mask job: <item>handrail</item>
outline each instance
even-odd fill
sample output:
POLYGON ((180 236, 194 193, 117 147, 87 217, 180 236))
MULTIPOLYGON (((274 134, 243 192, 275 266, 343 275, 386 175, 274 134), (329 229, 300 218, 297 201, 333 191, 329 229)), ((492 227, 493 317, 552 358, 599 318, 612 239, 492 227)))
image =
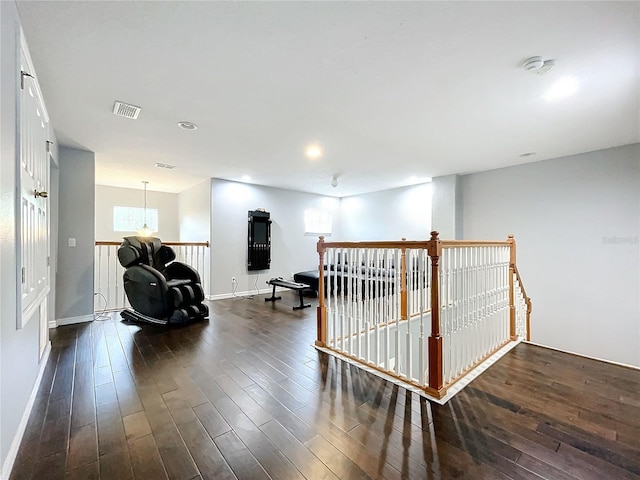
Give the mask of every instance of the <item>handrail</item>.
POLYGON ((481 246, 509 246, 511 242, 507 241, 498 241, 476 240, 441 240, 441 244, 443 248, 463 247, 468 246, 468 247, 481 246))
MULTIPOLYGON (((210 245, 208 241, 202 242, 176 242, 162 241, 162 245, 175 246, 203 246, 208 248, 210 245)), ((95 241, 95 246, 120 246, 123 242, 113 241, 95 241)))
MULTIPOLYGON (((407 240, 395 241, 366 241, 350 242, 346 241, 332 242, 328 242, 324 241, 324 237, 320 236, 323 248, 424 248, 428 248, 430 240, 420 241, 422 240, 412 241, 407 240)), ((469 247, 478 246, 509 246, 511 242, 507 241, 475 240, 440 240, 442 247, 447 248, 469 246, 469 247)))
POLYGON ((531 299, 527 294, 525 289, 524 284, 519 273, 517 266, 514 265, 514 273, 521 290, 525 303, 527 307, 526 316, 526 340, 530 342, 530 316, 532 308, 532 304, 531 299))
MULTIPOLYGON (((94 284, 96 304, 96 310, 119 310, 129 306, 124 287, 123 280, 124 270, 118 259, 117 252, 122 243, 117 241, 95 241, 94 252, 94 284)), ((205 295, 209 295, 210 273, 210 242, 161 242, 165 245, 173 247, 176 255, 176 260, 187 263, 200 273, 202 285, 205 295)))
POLYGON ((438 398, 442 398, 453 383, 503 347, 529 334, 531 303, 524 290, 516 267, 516 243, 512 234, 505 240, 440 240, 438 232, 433 230, 428 240, 328 242, 321 235, 317 244, 319 259, 318 271, 317 346, 335 351, 415 386, 438 398), (479 324, 484 329, 476 333, 479 324))
POLYGON ((514 266, 514 272, 519 283, 524 297, 525 297, 525 302, 530 302, 530 298, 526 293, 526 291, 518 270, 517 266, 514 266))
POLYGON ((337 242, 324 242, 324 236, 320 236, 319 246, 321 244, 325 248, 427 248, 428 244, 428 241, 408 241, 404 240, 398 241, 372 241, 350 242, 345 241, 337 242))

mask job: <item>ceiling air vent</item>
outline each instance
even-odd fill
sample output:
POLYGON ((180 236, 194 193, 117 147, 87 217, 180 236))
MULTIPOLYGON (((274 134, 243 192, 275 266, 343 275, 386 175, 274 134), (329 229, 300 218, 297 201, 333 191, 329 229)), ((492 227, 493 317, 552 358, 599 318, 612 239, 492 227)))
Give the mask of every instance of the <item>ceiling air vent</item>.
POLYGON ((159 163, 155 163, 155 167, 159 168, 168 169, 173 169, 177 167, 174 165, 162 163, 158 162, 159 163))
POLYGON ((113 113, 118 116, 121 116, 132 119, 137 119, 140 113, 141 108, 136 106, 117 101, 114 104, 113 113))

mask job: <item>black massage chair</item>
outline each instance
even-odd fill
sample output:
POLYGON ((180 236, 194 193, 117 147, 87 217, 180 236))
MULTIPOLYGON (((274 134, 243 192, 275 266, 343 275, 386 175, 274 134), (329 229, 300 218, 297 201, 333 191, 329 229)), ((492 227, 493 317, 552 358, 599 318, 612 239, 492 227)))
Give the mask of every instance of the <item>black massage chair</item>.
POLYGON ((125 238, 118 250, 118 258, 124 269, 124 288, 132 309, 126 309, 120 313, 124 320, 136 322, 142 321, 158 324, 188 324, 208 317, 208 307, 203 304, 204 294, 198 272, 190 266, 180 262, 174 261, 176 257, 174 250, 170 247, 162 244, 160 238, 133 236, 125 238))

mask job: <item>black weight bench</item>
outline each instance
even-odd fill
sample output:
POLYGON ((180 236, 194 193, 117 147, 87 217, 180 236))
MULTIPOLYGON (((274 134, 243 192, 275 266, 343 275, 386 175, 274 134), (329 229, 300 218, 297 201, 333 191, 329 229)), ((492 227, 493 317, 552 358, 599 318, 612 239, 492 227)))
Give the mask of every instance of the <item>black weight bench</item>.
POLYGON ((274 302, 282 298, 279 296, 275 296, 276 287, 282 287, 298 291, 299 295, 300 304, 292 307, 294 310, 306 308, 312 306, 309 304, 304 304, 303 297, 303 291, 311 287, 307 284, 288 281, 281 278, 272 278, 265 283, 273 286, 273 290, 271 298, 265 298, 265 301, 269 301, 274 302))

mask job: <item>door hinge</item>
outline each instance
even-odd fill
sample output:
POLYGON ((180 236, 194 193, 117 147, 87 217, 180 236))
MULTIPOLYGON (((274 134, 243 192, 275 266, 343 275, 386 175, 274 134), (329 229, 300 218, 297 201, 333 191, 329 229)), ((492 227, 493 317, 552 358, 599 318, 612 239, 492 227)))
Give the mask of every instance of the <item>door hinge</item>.
POLYGON ((51 151, 51 147, 53 144, 53 142, 47 140, 46 143, 46 149, 47 153, 50 153, 51 151))
POLYGON ((24 89, 24 80, 25 76, 28 77, 36 79, 35 78, 35 77, 27 72, 23 70, 21 70, 21 89, 24 89))
POLYGON ((22 279, 22 284, 24 284, 26 280, 26 271, 25 267, 22 267, 21 271, 22 279))
POLYGON ((50 258, 48 255, 47 260, 47 266, 50 266, 50 258))

